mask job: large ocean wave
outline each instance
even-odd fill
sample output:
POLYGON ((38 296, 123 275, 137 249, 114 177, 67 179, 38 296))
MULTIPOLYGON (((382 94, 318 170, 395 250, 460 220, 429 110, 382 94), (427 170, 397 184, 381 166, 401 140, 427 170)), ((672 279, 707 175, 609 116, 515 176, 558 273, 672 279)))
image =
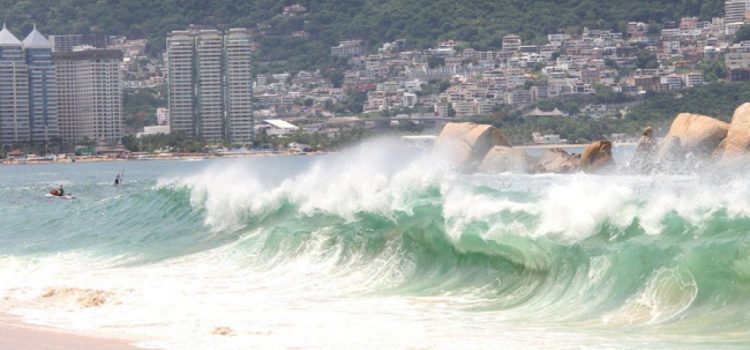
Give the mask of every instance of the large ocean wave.
POLYGON ((605 346, 689 347, 716 346, 741 347, 750 340, 746 325, 750 318, 750 241, 750 182, 740 171, 683 175, 538 175, 516 174, 473 175, 457 172, 435 155, 426 154, 394 140, 377 140, 342 153, 313 160, 309 165, 286 175, 251 162, 221 162, 184 175, 158 176, 156 181, 145 181, 117 195, 75 205, 80 222, 62 224, 54 238, 43 230, 11 225, 29 234, 25 245, 3 236, 8 242, 0 257, 5 308, 35 321, 56 324, 78 320, 81 329, 128 326, 148 344, 176 348, 195 348, 216 342, 207 328, 229 326, 237 335, 223 345, 250 344, 261 347, 295 346, 300 344, 256 333, 289 328, 310 347, 461 347, 461 332, 478 346, 503 344, 516 347, 605 346), (352 335, 337 335, 328 327, 350 320, 352 335), (416 326, 416 333, 401 337, 397 327, 416 326), (188 346, 183 337, 191 333, 198 334, 188 346), (536 343, 524 337, 540 337, 547 341, 536 343), (420 326, 424 314, 434 322, 420 326), (434 333, 447 333, 445 338, 433 339, 434 333), (458 327, 451 339, 449 325, 458 327), (38 276, 33 283, 23 277, 38 276), (370 326, 373 334, 361 335, 370 326))

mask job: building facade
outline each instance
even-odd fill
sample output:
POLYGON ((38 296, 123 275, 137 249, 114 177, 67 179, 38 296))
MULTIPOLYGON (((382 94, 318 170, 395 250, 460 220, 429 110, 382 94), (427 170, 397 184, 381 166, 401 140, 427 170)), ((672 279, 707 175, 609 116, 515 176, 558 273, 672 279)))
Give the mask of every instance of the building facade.
POLYGON ((746 0, 725 0, 725 23, 729 24, 732 23, 741 23, 745 22, 745 17, 748 10, 750 10, 750 1, 746 0))
POLYGON ((59 138, 57 88, 57 81, 54 66, 52 60, 52 45, 35 27, 32 31, 23 41, 26 61, 29 71, 29 106, 31 142, 47 142, 51 138, 59 138))
POLYGON ((230 29, 225 36, 226 64, 226 91, 227 101, 226 105, 227 127, 227 135, 231 141, 243 144, 250 144, 254 139, 254 125, 251 82, 252 78, 250 35, 246 29, 230 29))
POLYGON ((12 145, 18 143, 30 141, 29 91, 29 84, 28 66, 25 60, 22 43, 3 25, 0 35, 0 146, 12 145))
POLYGON ((118 50, 88 50, 84 51, 52 54, 58 86, 58 113, 61 136, 64 142, 70 142, 74 143, 89 140, 101 145, 107 144, 111 145, 118 144, 122 136, 122 85, 119 67, 123 58, 122 52, 118 50))
POLYGON ((237 144, 250 144, 253 140, 252 81, 250 36, 246 29, 231 29, 224 33, 214 29, 189 28, 183 31, 173 31, 167 39, 167 65, 169 92, 169 120, 172 132, 183 132, 189 137, 200 136, 210 143, 219 143, 225 140, 237 144))

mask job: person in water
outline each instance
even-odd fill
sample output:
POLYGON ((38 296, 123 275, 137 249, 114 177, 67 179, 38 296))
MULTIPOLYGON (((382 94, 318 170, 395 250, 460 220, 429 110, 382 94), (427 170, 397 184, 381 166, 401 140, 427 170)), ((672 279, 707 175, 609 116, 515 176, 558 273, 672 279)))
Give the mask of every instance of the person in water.
POLYGON ((117 174, 114 181, 114 185, 119 185, 121 182, 121 175, 119 174, 117 174))

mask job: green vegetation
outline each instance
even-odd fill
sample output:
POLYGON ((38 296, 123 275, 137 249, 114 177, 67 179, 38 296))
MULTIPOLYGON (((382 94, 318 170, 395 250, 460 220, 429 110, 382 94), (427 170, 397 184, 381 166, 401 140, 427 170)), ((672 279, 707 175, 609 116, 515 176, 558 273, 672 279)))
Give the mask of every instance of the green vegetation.
POLYGON ((137 152, 173 151, 182 152, 203 152, 206 148, 206 141, 199 137, 193 138, 188 138, 183 132, 177 132, 166 135, 162 134, 154 135, 149 135, 137 138, 133 135, 128 135, 122 138, 122 143, 124 147, 130 151, 137 152))
POLYGON ((154 53, 164 50, 166 33, 193 24, 211 25, 219 28, 246 27, 255 29, 259 48, 256 52, 256 59, 262 71, 296 70, 335 65, 328 52, 340 39, 359 38, 367 40, 372 50, 381 43, 403 38, 414 48, 432 47, 437 39, 456 39, 478 49, 498 49, 501 45, 502 36, 511 33, 519 34, 526 42, 542 43, 546 34, 557 32, 579 33, 583 27, 624 31, 628 21, 641 21, 653 24, 652 29, 657 30, 658 24, 685 16, 698 16, 705 20, 723 14, 723 0, 640 0, 626 1, 604 0, 488 0, 466 1, 440 0, 392 0, 378 1, 356 0, 218 0, 209 2, 197 0, 165 0, 161 1, 139 0, 0 0, 0 17, 9 24, 16 33, 28 33, 36 21, 44 33, 125 34, 131 37, 149 39, 149 52, 154 53), (296 3, 306 6, 309 11, 296 17, 280 16, 284 7, 296 3), (290 34, 304 30, 310 37, 295 37, 290 34))
POLYGON ((743 41, 750 40, 750 25, 744 25, 736 32, 735 36, 734 43, 738 43, 743 41))
POLYGON ((166 107, 166 92, 161 90, 147 89, 141 89, 137 90, 125 90, 123 94, 123 123, 126 133, 142 132, 143 127, 149 125, 156 125, 156 108, 161 107, 166 107))

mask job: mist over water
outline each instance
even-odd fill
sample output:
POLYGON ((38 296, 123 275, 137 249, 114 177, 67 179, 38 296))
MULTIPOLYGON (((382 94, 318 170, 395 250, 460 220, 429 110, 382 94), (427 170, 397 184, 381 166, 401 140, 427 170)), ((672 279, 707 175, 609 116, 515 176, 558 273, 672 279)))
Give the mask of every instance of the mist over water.
POLYGON ((750 302, 746 299, 750 289, 750 183, 743 168, 678 175, 466 174, 456 171, 439 156, 395 139, 378 139, 337 154, 311 157, 234 159, 193 162, 168 161, 3 167, 0 180, 0 311, 20 315, 28 322, 139 340, 139 345, 169 349, 306 348, 410 349, 545 348, 745 348, 750 341, 750 302), (68 201, 43 197, 49 187, 61 184, 78 199, 68 201), (125 169, 125 186, 113 187, 111 181, 120 169, 125 169))

